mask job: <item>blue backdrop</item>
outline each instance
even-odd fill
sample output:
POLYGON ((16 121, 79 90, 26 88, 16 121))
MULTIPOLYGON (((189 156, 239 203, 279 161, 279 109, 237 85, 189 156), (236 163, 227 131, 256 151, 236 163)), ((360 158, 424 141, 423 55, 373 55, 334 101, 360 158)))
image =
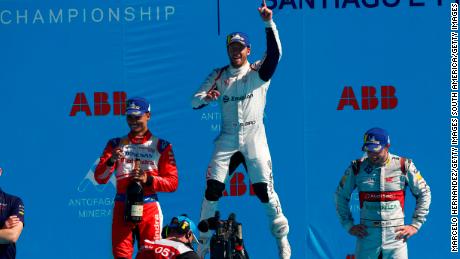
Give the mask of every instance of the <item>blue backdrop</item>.
MULTIPOLYGON (((264 26, 256 11, 261 1, 227 0, 211 1, 145 0, 40 0, 0 0, 0 88, 2 148, 0 147, 1 189, 24 198, 26 223, 18 244, 18 258, 111 258, 110 223, 115 189, 113 183, 97 186, 92 177, 95 163, 108 139, 126 134, 129 128, 119 110, 125 96, 144 96, 152 103, 150 127, 153 133, 172 142, 179 170, 179 188, 175 193, 159 195, 165 219, 184 212, 197 221, 205 186, 205 173, 213 147, 212 141, 219 132, 220 114, 216 105, 195 112, 190 105, 191 96, 212 69, 227 64, 224 35, 233 31, 244 31, 250 35, 253 48, 249 57, 253 62, 261 57, 265 49, 264 26)), ((344 258, 353 253, 355 240, 342 229, 336 216, 332 194, 350 161, 361 156, 362 135, 369 127, 378 126, 388 129, 392 140, 391 152, 413 159, 432 189, 433 199, 428 220, 419 233, 409 240, 409 253, 412 258, 455 257, 450 252, 449 109, 450 1, 406 0, 303 0, 272 0, 266 2, 273 10, 283 46, 283 56, 269 89, 265 120, 274 169, 275 185, 291 228, 289 235, 293 251, 292 258, 344 258), (377 107, 363 109, 361 89, 367 86, 376 89, 377 107), (338 110, 344 87, 351 87, 360 109, 348 105, 338 110), (382 86, 393 86, 394 96, 383 93, 382 86), (388 108, 382 107, 383 101, 396 99, 388 108)), ((252 258, 276 258, 277 250, 263 209, 257 198, 250 195, 248 177, 235 188, 227 187, 228 195, 220 201, 223 215, 234 212, 243 224, 245 241, 252 258)), ((413 197, 408 194, 406 212, 409 219, 414 206, 413 197)))

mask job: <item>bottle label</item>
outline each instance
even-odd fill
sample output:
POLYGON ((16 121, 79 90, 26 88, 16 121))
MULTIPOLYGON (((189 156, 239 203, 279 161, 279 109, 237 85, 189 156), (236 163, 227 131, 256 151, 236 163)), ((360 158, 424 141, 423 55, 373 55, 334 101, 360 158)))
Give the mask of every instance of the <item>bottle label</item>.
POLYGON ((132 205, 131 208, 131 216, 134 217, 142 217, 143 213, 143 205, 132 205))

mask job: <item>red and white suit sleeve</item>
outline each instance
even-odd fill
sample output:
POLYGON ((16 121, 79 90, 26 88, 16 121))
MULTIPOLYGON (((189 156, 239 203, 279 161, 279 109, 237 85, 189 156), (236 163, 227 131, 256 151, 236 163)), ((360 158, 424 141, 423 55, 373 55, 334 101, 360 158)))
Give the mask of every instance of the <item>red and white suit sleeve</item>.
POLYGON ((98 164, 95 171, 94 176, 95 180, 100 184, 104 184, 108 182, 112 174, 115 170, 116 166, 116 162, 111 166, 107 165, 108 160, 111 158, 113 149, 114 149, 112 142, 113 141, 109 141, 106 146, 101 156, 98 164))
POLYGON ((152 187, 154 192, 173 192, 177 189, 178 185, 178 175, 176 163, 171 143, 162 151, 158 164, 158 175, 153 176, 153 180, 152 187))

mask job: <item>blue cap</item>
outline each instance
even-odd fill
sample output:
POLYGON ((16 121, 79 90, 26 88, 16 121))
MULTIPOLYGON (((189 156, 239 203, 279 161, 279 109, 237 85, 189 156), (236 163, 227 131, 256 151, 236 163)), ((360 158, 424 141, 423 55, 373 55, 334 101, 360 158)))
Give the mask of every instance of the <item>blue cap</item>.
POLYGON ((134 97, 127 100, 126 111, 126 115, 135 115, 139 116, 144 114, 148 112, 150 112, 150 106, 147 100, 143 98, 138 97, 134 97))
POLYGON ((362 147, 362 150, 368 152, 366 151, 373 152, 379 152, 385 147, 390 145, 390 139, 388 134, 386 130, 379 128, 372 128, 367 131, 364 136, 364 143, 362 147))
POLYGON ((250 43, 249 38, 245 33, 239 32, 233 32, 227 36, 226 45, 228 46, 232 43, 237 42, 249 48, 250 48, 250 43))

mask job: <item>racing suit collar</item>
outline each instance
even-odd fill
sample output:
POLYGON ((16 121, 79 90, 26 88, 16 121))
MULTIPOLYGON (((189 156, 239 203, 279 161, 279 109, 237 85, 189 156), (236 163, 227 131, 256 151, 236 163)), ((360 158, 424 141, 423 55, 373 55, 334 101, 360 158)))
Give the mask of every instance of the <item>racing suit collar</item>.
POLYGON ((148 129, 143 136, 137 136, 131 133, 128 134, 128 137, 131 143, 136 144, 142 144, 149 140, 152 136, 151 132, 148 129))
POLYGON ((234 68, 230 63, 229 67, 228 71, 229 71, 231 75, 235 75, 239 74, 244 71, 248 71, 247 70, 250 66, 249 62, 246 62, 245 64, 238 68, 234 68))
POLYGON ((392 155, 389 151, 388 154, 386 161, 384 162, 384 166, 388 165, 394 156, 395 155, 392 155))

